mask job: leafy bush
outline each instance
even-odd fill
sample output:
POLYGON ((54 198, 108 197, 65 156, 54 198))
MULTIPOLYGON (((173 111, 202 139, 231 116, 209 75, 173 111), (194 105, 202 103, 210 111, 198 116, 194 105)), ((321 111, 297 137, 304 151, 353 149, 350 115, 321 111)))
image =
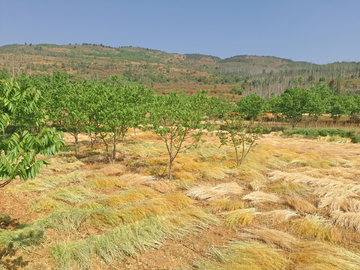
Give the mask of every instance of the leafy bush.
POLYGON ((352 137, 352 142, 355 143, 360 143, 360 137, 356 135, 352 137))
POLYGON ((232 94, 242 95, 242 89, 241 88, 237 88, 237 86, 234 86, 231 91, 232 94))

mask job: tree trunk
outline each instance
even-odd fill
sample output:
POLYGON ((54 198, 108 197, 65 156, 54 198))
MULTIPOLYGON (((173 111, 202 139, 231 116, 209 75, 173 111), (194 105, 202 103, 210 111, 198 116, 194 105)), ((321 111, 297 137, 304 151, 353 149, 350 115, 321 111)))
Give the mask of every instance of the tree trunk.
POLYGON ((115 131, 114 133, 113 148, 113 154, 112 158, 114 162, 115 161, 116 155, 116 149, 117 139, 117 135, 115 131))
POLYGON ((91 149, 93 149, 93 145, 94 145, 92 133, 90 130, 89 134, 91 142, 91 149))
POLYGON ((106 147, 106 152, 109 152, 109 146, 106 141, 105 139, 106 138, 102 136, 102 139, 106 147))
POLYGON ((241 166, 244 160, 246 155, 244 157, 245 151, 245 142, 243 139, 242 144, 242 154, 240 162, 241 163, 237 165, 240 166, 241 166))
POLYGON ((0 184, 0 188, 2 188, 9 184, 11 181, 12 180, 7 180, 1 183, 0 184))
POLYGON ((78 133, 76 133, 78 132, 74 133, 75 141, 75 152, 77 155, 78 151, 78 133))
POLYGON ((172 179, 172 172, 173 160, 170 155, 170 159, 169 172, 169 179, 172 179))
POLYGON ((239 166, 239 160, 237 147, 233 136, 232 135, 232 139, 235 150, 237 163, 237 166, 239 166))

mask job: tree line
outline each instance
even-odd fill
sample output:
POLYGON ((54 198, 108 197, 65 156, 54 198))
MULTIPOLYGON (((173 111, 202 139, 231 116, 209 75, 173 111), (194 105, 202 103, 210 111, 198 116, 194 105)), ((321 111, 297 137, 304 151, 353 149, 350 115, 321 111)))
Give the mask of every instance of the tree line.
POLYGON ((287 88, 283 93, 278 96, 272 95, 269 99, 264 99, 255 93, 247 96, 237 102, 237 111, 242 115, 250 119, 261 116, 265 111, 273 114, 277 120, 290 122, 293 128, 303 120, 305 114, 314 121, 316 127, 320 117, 327 113, 334 121, 338 121, 341 117, 348 116, 350 121, 360 123, 360 95, 346 94, 340 94, 336 89, 332 88, 326 83, 319 82, 309 89, 297 87, 287 88))

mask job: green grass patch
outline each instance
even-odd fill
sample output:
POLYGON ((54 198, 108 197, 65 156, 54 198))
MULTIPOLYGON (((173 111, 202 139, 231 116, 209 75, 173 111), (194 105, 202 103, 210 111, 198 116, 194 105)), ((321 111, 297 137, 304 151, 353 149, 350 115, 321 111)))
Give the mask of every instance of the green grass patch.
POLYGON ((328 136, 333 137, 350 138, 353 143, 359 143, 360 141, 360 137, 359 137, 357 132, 353 130, 333 129, 320 129, 308 128, 310 129, 303 128, 299 128, 297 129, 291 130, 287 130, 283 131, 284 134, 290 136, 297 135, 301 135, 305 137, 315 137, 313 138, 320 137, 318 136, 324 137, 328 136))

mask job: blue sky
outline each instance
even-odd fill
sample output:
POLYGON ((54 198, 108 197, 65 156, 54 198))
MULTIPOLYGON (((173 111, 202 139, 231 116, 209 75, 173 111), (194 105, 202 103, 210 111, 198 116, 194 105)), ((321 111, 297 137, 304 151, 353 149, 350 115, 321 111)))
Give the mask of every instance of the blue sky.
POLYGON ((268 55, 291 59, 297 61, 307 61, 320 64, 340 61, 360 61, 360 0, 300 0, 225 0, 221 1, 185 0, 180 1, 160 0, 147 1, 143 0, 120 1, 110 0, 64 0, 60 1, 40 0, 0 0, 0 46, 8 44, 40 43, 59 44, 92 43, 108 45, 114 47, 131 45, 160 50, 172 53, 197 53, 213 55, 223 58, 239 55, 268 55))

